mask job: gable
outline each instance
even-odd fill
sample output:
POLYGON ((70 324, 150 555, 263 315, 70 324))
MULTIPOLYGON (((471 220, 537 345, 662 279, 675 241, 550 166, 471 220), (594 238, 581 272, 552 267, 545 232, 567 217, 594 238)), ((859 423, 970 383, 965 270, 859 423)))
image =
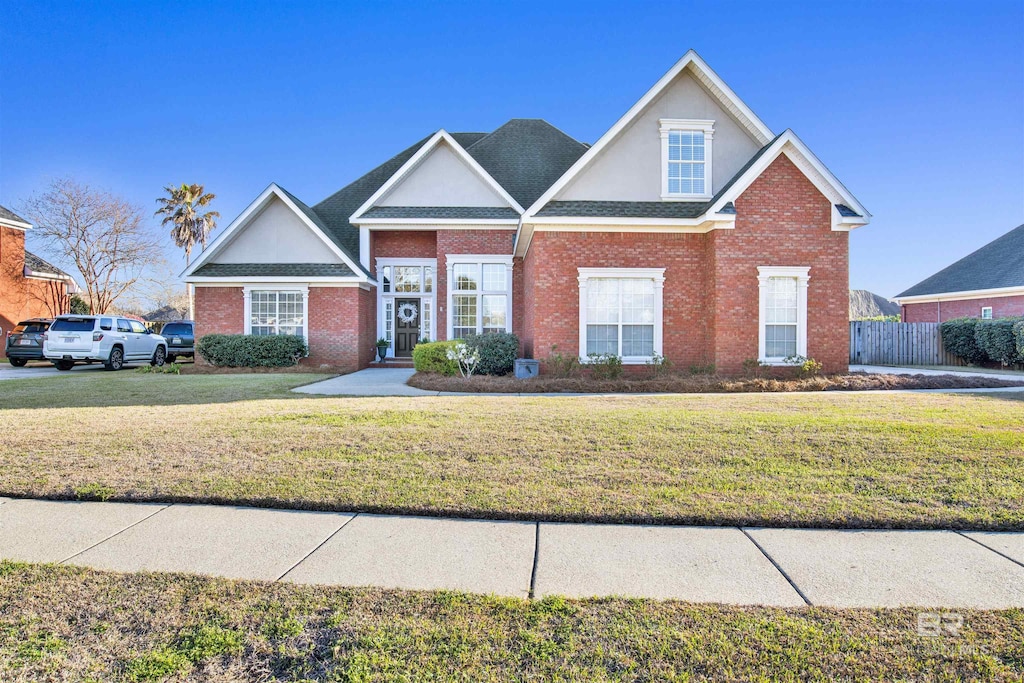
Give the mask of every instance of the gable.
POLYGON ((563 201, 661 201, 662 181, 660 119, 698 119, 715 121, 712 151, 712 194, 719 191, 763 145, 726 109, 718 98, 710 93, 698 80, 690 68, 685 68, 584 168, 553 198, 563 201))
POLYGON ((339 257, 302 220, 298 215, 279 198, 274 196, 261 211, 248 221, 228 243, 219 249, 214 259, 217 263, 236 264, 271 263, 341 263, 339 257))
POLYGON ((400 207, 505 207, 510 206, 480 175, 455 153, 446 141, 441 141, 382 197, 375 202, 375 206, 400 207))

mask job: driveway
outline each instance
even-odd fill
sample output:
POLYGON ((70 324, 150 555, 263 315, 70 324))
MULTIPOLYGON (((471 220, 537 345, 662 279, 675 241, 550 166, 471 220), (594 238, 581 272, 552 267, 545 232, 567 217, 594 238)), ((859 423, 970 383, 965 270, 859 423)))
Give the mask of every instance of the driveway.
MULTIPOLYGON (((10 365, 5 358, 0 358, 0 380, 23 379, 31 379, 61 374, 101 371, 103 370, 103 364, 95 363, 91 365, 76 364, 71 371, 64 372, 57 370, 51 363, 38 361, 31 361, 24 367, 18 368, 10 365)), ((137 364, 131 366, 126 364, 125 368, 137 367, 137 364)))

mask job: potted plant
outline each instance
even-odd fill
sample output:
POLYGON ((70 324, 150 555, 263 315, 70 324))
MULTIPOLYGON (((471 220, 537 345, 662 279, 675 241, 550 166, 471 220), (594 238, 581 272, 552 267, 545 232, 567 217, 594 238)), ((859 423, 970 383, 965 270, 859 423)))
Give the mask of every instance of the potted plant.
POLYGON ((386 362, 386 358, 387 350, 391 344, 386 338, 382 337, 377 340, 376 345, 377 352, 380 362, 386 362))

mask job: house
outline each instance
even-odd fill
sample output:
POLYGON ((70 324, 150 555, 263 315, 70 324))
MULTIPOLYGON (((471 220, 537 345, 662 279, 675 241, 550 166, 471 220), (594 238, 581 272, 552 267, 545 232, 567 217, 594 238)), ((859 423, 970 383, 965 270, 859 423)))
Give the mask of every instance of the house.
POLYGON ((815 357, 829 370, 845 370, 848 360, 848 232, 869 222, 870 214, 791 130, 773 133, 697 54, 691 50, 649 89, 594 145, 579 142, 541 119, 512 119, 491 133, 436 131, 313 206, 272 183, 182 275, 196 286, 196 333, 301 334, 309 341, 311 363, 363 368, 373 360, 375 339, 390 340, 389 356, 406 357, 419 339, 441 340, 494 331, 512 331, 521 338, 524 357, 543 359, 556 349, 563 354, 616 354, 627 364, 644 364, 661 355, 680 367, 714 364, 723 372, 738 372, 748 358, 778 364, 793 354, 815 357))
POLYGON ((11 331, 19 321, 35 317, 50 317, 70 311, 70 295, 77 291, 77 286, 71 276, 25 249, 25 234, 32 226, 24 219, 0 205, 0 338, 11 331))
POLYGON ((892 299, 901 306, 902 321, 907 322, 940 322, 959 317, 975 317, 985 319, 1024 315, 1024 225, 1021 225, 910 288, 892 299))

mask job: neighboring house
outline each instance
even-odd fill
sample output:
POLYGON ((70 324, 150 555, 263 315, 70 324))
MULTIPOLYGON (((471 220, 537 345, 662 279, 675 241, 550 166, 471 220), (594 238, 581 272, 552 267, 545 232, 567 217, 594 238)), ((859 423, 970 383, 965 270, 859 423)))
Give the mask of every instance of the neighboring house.
POLYGON ((196 288, 197 333, 302 334, 310 344, 310 362, 362 368, 371 362, 377 337, 392 341, 389 356, 409 356, 417 339, 453 339, 472 333, 511 331, 521 337, 525 357, 544 359, 555 348, 563 354, 615 353, 628 364, 642 364, 662 355, 681 368, 712 363, 725 372, 739 371, 747 358, 776 363, 791 355, 815 356, 830 371, 848 367, 848 231, 868 223, 870 214, 790 130, 775 135, 693 51, 689 52, 592 146, 577 141, 540 119, 513 119, 490 133, 433 133, 312 207, 272 183, 183 274, 196 288))
POLYGON ((893 298, 901 306, 903 322, 939 322, 958 317, 995 318, 1024 315, 1024 225, 1021 225, 893 298))
POLYGON ((856 320, 861 320, 883 316, 900 316, 900 307, 881 296, 866 290, 851 290, 849 316, 851 321, 856 320))
POLYGON ((188 319, 188 313, 187 307, 180 307, 169 304, 143 314, 141 317, 147 322, 164 322, 188 319))
POLYGON ((25 250, 25 234, 32 226, 25 220, 6 208, 0 206, 0 341, 19 321, 34 317, 51 317, 69 311, 70 295, 77 291, 77 286, 71 276, 35 255, 25 250))

